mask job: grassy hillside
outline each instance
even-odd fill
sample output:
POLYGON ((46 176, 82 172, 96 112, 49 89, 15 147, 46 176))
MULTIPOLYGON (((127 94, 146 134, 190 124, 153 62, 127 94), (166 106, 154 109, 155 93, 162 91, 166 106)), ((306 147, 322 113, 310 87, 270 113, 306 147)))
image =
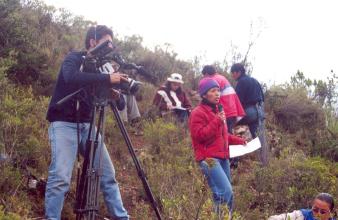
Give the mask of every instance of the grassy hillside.
MULTIPOLYGON (((0 174, 0 219, 29 219, 43 216, 44 185, 50 160, 50 150, 47 131, 49 123, 44 119, 48 103, 61 61, 69 50, 82 48, 85 31, 94 23, 73 15, 64 10, 56 9, 37 1, 0 0, 0 174), (31 190, 26 182, 33 177, 39 180, 37 188, 31 190)), ((319 192, 328 192, 338 199, 338 120, 333 110, 337 99, 336 87, 337 79, 335 75, 325 81, 313 81, 305 77, 303 73, 299 72, 287 84, 270 87, 266 91, 267 133, 271 150, 269 167, 261 167, 254 153, 241 158, 239 167, 232 171, 235 200, 236 219, 256 220, 265 219, 271 214, 309 207, 312 197, 319 192)), ((207 220, 212 219, 212 206, 211 195, 193 157, 189 133, 184 127, 160 118, 151 119, 144 117, 144 137, 131 136, 138 156, 147 174, 152 189, 165 219, 196 219, 207 220)), ((199 61, 193 62, 178 60, 175 52, 164 50, 159 46, 153 51, 142 46, 142 37, 132 36, 123 39, 114 39, 121 53, 129 60, 142 65, 158 79, 152 84, 146 84, 138 96, 141 100, 139 105, 143 114, 151 111, 150 104, 157 86, 164 81, 169 73, 176 72, 182 73, 186 82, 185 90, 195 89, 199 78, 199 61)), ((111 112, 109 111, 106 122, 106 141, 114 163, 124 202, 133 219, 155 219, 135 170, 133 163, 111 112)), ((75 181, 66 199, 63 215, 63 219, 74 219, 73 211, 75 181)), ((103 214, 105 209, 102 203, 103 214)))

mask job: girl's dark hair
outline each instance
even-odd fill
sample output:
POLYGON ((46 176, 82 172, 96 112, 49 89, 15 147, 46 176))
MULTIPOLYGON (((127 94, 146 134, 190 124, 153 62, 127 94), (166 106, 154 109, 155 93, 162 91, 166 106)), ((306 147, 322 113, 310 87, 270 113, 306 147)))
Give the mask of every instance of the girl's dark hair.
POLYGON ((113 38, 113 33, 111 29, 104 25, 96 25, 98 26, 93 26, 89 28, 86 35, 85 44, 86 49, 89 49, 90 47, 90 39, 99 40, 104 36, 108 34, 109 35, 113 38))
POLYGON ((216 70, 214 66, 210 65, 205 65, 202 70, 202 74, 205 75, 205 74, 212 75, 216 73, 216 70))
MULTIPOLYGON (((171 82, 167 81, 165 84, 166 90, 169 91, 171 90, 171 82)), ((180 94, 182 92, 182 88, 180 86, 176 91, 177 94, 180 94)))
POLYGON ((333 211, 334 209, 334 201, 333 196, 327 193, 322 193, 318 194, 315 198, 316 199, 318 199, 327 203, 330 205, 330 210, 333 211))

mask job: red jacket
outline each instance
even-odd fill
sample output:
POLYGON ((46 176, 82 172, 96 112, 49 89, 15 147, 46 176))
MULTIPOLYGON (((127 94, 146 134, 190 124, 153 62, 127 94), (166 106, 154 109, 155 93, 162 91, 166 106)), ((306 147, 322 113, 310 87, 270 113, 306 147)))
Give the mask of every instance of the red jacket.
POLYGON ((226 117, 230 117, 245 116, 245 113, 242 106, 240 101, 234 89, 231 85, 229 81, 222 75, 221 75, 217 73, 211 76, 205 76, 211 78, 217 81, 220 86, 221 94, 220 103, 223 105, 225 114, 226 114, 226 117))
POLYGON ((211 106, 200 103, 192 112, 190 117, 189 124, 191 135, 195 158, 198 161, 204 160, 206 158, 212 158, 229 159, 229 143, 234 144, 245 144, 243 139, 227 133, 227 125, 216 115, 211 106))

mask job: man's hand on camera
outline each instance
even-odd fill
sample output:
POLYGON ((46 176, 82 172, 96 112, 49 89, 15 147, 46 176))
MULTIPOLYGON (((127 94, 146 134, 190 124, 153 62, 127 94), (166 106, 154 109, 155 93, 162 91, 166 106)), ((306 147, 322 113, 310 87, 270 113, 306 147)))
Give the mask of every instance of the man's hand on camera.
POLYGON ((114 73, 110 74, 110 82, 113 84, 118 84, 124 81, 127 82, 128 80, 128 78, 126 74, 122 74, 118 72, 116 73, 114 73))

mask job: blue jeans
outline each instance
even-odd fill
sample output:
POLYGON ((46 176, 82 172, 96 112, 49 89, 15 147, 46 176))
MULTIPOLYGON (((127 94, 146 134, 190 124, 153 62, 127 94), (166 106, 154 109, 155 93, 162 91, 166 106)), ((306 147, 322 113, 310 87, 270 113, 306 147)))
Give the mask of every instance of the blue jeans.
POLYGON ((264 107, 264 103, 259 104, 261 105, 256 105, 250 106, 245 109, 246 115, 246 116, 236 124, 240 125, 247 124, 249 128, 251 134, 253 138, 259 137, 262 147, 259 149, 258 154, 259 160, 261 161, 262 165, 266 166, 268 164, 269 150, 268 141, 267 143, 265 132, 265 123, 264 125, 265 118, 264 107))
POLYGON ((258 136, 257 132, 259 129, 259 127, 264 120, 265 116, 263 104, 259 105, 252 105, 244 109, 246 114, 245 117, 240 120, 237 124, 240 125, 248 125, 250 132, 253 138, 257 137, 258 136))
POLYGON ((231 183, 230 169, 229 160, 227 159, 208 158, 207 160, 204 160, 199 163, 201 169, 203 173, 207 179, 209 187, 210 187, 213 194, 213 200, 217 210, 219 205, 226 204, 230 210, 232 209, 233 197, 233 193, 231 183))
MULTIPOLYGON (((77 127, 75 123, 57 121, 51 123, 48 130, 51 147, 51 163, 49 169, 45 197, 45 213, 47 219, 58 220, 61 218, 61 213, 64 201, 65 192, 68 192, 71 180, 72 172, 77 155, 77 127)), ((97 166, 101 148, 102 150, 102 159, 101 163, 102 169, 102 173, 100 185, 101 190, 103 193, 105 202, 109 212, 113 216, 118 219, 128 220, 129 217, 123 205, 119 189, 118 184, 115 178, 115 170, 107 150, 104 144, 101 144, 101 136, 99 139, 99 146, 93 163, 97 166)), ((89 129, 89 123, 80 123, 80 147, 79 151, 83 156, 86 148, 85 144, 88 137, 89 129)))

